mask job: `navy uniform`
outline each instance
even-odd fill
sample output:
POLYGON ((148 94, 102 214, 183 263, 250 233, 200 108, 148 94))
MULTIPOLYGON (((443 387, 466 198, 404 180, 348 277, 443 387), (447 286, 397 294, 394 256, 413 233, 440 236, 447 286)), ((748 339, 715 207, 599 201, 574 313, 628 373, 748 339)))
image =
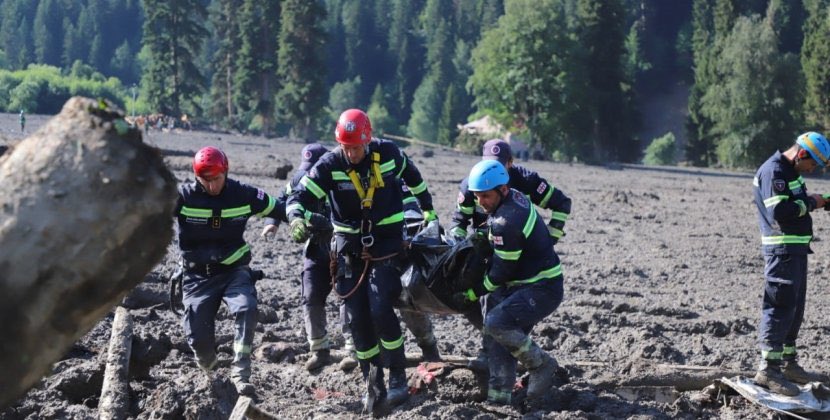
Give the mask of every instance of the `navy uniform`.
MULTIPOLYGON (((535 324, 541 321, 557 308, 563 299, 563 277, 559 259, 553 248, 553 241, 544 222, 538 215, 534 206, 521 191, 509 189, 502 197, 499 205, 487 220, 488 239, 494 251, 484 280, 466 292, 467 299, 474 301, 484 295, 488 295, 483 309, 485 313, 483 333, 488 337, 488 355, 489 375, 488 400, 495 403, 510 403, 513 386, 515 381, 516 361, 520 361, 531 374, 528 398, 533 399, 541 397, 549 389, 557 365, 555 360, 531 340, 529 334, 535 324)), ((496 161, 482 161, 473 168, 473 174, 481 167, 504 171, 504 167, 496 161)), ((497 181, 490 189, 498 185, 505 185, 503 181, 497 181)))
POLYGON ((251 258, 250 247, 242 237, 248 220, 252 215, 274 217, 285 210, 278 208, 276 200, 262 190, 227 178, 224 187, 218 195, 210 196, 202 185, 195 181, 180 186, 178 200, 175 211, 179 227, 178 237, 184 266, 183 284, 184 327, 188 343, 195 353, 199 366, 207 370, 214 369, 216 362, 214 320, 220 304, 223 300, 235 318, 236 330, 233 347, 234 357, 232 364, 231 377, 239 391, 240 384, 250 386, 250 358, 257 319, 257 296, 249 265, 251 258))
MULTIPOLYGON (((765 285, 762 303, 762 315, 759 327, 759 344, 762 355, 762 362, 756 380, 777 392, 789 395, 798 395, 798 389, 782 380, 781 376, 793 382, 808 382, 811 378, 796 362, 796 341, 803 319, 807 289, 807 255, 813 253, 809 246, 813 236, 811 213, 816 207, 816 199, 808 194, 806 185, 793 160, 779 150, 760 166, 753 181, 753 192, 762 241, 761 249, 765 262, 765 285)), ((813 152, 822 153, 815 147, 827 144, 823 136, 816 133, 808 133, 798 138, 796 146, 813 156, 813 152)), ((818 157, 817 162, 824 160, 818 157)))
MULTIPOLYGON (((381 353, 390 369, 390 400, 392 390, 406 392, 404 337, 392 306, 401 293, 400 268, 397 257, 402 250, 404 213, 402 192, 398 182, 405 182, 423 210, 434 214, 431 198, 424 180, 412 161, 392 142, 373 138, 366 146, 366 156, 358 165, 352 165, 340 147, 324 155, 302 179, 298 188, 288 199, 288 219, 292 221, 305 217, 300 208, 308 208, 327 197, 331 206, 334 231, 333 247, 337 257, 337 277, 336 289, 339 295, 345 296, 357 356, 364 374, 368 378, 370 365, 381 366, 381 353), (362 256, 370 257, 373 261, 364 263, 362 256)), ((349 120, 348 129, 354 131, 354 124, 349 120)))

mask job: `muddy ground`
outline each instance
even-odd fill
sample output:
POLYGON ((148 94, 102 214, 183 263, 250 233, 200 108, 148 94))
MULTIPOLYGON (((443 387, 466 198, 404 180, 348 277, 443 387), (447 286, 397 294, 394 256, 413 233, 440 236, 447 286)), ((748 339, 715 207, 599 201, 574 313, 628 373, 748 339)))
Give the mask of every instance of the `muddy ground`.
MULTIPOLYGON (((736 396, 711 403, 696 398, 697 382, 688 380, 688 371, 657 375, 659 365, 707 366, 723 372, 751 372, 757 362, 756 337, 763 267, 751 194, 751 174, 686 168, 600 167, 533 161, 519 163, 539 172, 573 199, 573 211, 566 227, 567 236, 557 247, 565 273, 566 297, 559 309, 536 327, 532 335, 543 348, 558 358, 563 368, 542 410, 525 414, 522 402, 524 390, 517 390, 513 407, 497 407, 482 403, 473 373, 457 368, 438 379, 437 387, 416 394, 393 414, 394 418, 413 419, 497 418, 529 415, 546 418, 767 418, 772 414, 736 396), (670 392, 670 388, 627 388, 631 385, 677 385, 683 392, 670 392)), ((311 375, 301 367, 307 356, 300 304, 301 246, 289 241, 286 226, 281 226, 275 240, 260 239, 262 220, 252 219, 246 236, 254 251, 253 267, 264 270, 266 278, 257 284, 261 311, 254 345, 264 351, 278 345, 286 350, 281 356, 265 355, 255 361, 252 381, 258 389, 257 405, 281 418, 360 418, 361 381, 358 372, 342 373, 335 364, 311 375)), ((168 255, 123 302, 133 317, 135 332, 131 370, 131 417, 146 419, 223 419, 229 416, 237 396, 227 377, 233 337, 232 321, 224 307, 219 311, 217 327, 221 369, 211 378, 197 368, 184 338, 180 320, 167 307, 167 276, 174 270, 177 259, 175 243, 170 245, 168 255)), ((73 346, 42 381, 15 404, 0 412, 0 420, 47 418, 95 419, 112 319, 112 313, 73 346)), ((201 145, 217 145, 229 154, 231 176, 276 194, 287 181, 276 177, 277 168, 296 163, 303 143, 218 132, 150 132, 145 141, 160 148, 179 181, 190 178, 190 158, 201 145)), ((827 315, 830 292, 823 279, 828 263, 830 214, 817 211, 807 311, 799 343, 803 366, 825 373, 830 358, 827 315)), ((457 186, 478 157, 437 150, 432 158, 424 157, 424 148, 406 148, 426 178, 442 222, 447 225, 455 204, 457 186)), ((435 330, 443 354, 475 356, 480 336, 459 316, 434 316, 435 330)), ((0 135, 9 140, 21 137, 15 114, 0 115, 0 135)), ((809 177, 807 184, 812 192, 830 192, 830 181, 809 177)), ((329 325, 336 325, 337 302, 333 295, 329 300, 329 325)), ((29 116, 27 131, 43 123, 45 117, 29 116)), ((411 334, 407 334, 407 349, 418 351, 411 334)), ((343 341, 337 328, 330 328, 339 347, 343 341)))

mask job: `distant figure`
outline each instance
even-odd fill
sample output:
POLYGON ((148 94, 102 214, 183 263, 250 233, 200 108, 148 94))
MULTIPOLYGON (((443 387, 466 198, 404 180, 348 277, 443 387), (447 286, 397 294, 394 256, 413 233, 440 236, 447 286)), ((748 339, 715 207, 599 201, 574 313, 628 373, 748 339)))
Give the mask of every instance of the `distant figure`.
POLYGON ((19 116, 19 121, 21 132, 23 132, 25 131, 25 127, 26 119, 24 111, 21 109, 19 116))
POLYGON ((181 119, 182 127, 187 129, 188 131, 192 130, 192 126, 189 119, 188 115, 186 113, 181 116, 181 119))

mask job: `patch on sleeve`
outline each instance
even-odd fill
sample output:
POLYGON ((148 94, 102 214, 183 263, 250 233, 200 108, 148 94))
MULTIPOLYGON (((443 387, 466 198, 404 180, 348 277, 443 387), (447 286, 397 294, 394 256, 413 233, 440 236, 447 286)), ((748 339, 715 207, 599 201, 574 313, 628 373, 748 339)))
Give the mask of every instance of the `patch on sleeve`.
POLYGON ((403 192, 409 192, 409 189, 407 185, 403 183, 401 183, 401 188, 403 192))
POLYGON ((265 194, 264 190, 258 188, 257 191, 257 199, 259 200, 263 200, 265 196, 265 194))
POLYGON ((317 172, 316 167, 314 167, 308 172, 307 176, 310 178, 317 178, 317 172))
POLYGON ((522 193, 514 190, 513 193, 513 200, 520 206, 524 208, 525 208, 529 207, 529 203, 526 196, 522 193))
POLYGON ((787 184, 785 180, 781 179, 774 179, 772 183, 775 190, 781 192, 786 190, 787 184))
POLYGON ((542 194, 547 189, 547 185, 546 182, 541 182, 537 188, 536 191, 538 194, 542 194))
POLYGON ((490 238, 491 238, 494 245, 503 245, 503 237, 501 236, 491 235, 490 238))
POLYGON ((461 192, 459 191, 457 198, 457 202, 458 204, 462 204, 465 200, 465 195, 461 192))

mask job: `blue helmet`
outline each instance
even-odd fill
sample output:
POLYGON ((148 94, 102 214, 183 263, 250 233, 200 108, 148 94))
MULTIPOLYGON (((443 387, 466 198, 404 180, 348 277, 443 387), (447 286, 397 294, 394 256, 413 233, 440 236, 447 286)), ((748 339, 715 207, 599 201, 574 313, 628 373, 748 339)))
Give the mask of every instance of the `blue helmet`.
POLYGON ((828 162, 828 157, 830 157, 830 144, 824 136, 816 132, 807 132, 798 137, 797 144, 808 152, 813 159, 821 167, 825 167, 828 162))
POLYGON ((497 160, 482 160, 473 167, 468 178, 468 191, 479 192, 488 191, 509 183, 509 176, 504 165, 497 160))

